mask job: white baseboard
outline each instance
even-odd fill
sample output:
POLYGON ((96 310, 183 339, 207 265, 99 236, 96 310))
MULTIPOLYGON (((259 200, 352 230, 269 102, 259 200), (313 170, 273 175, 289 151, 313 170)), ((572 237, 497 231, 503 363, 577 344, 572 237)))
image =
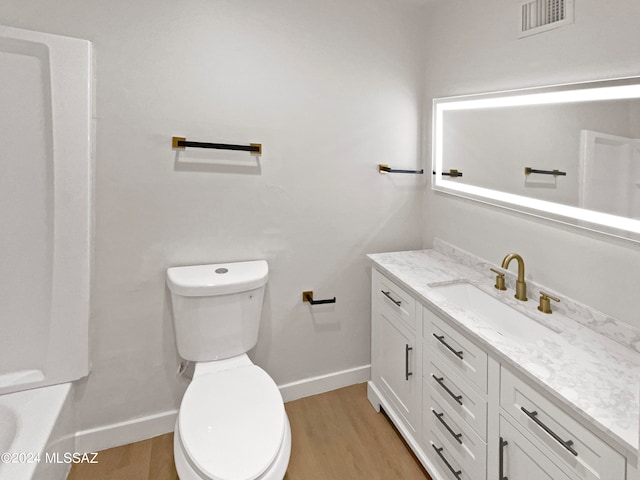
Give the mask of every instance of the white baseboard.
POLYGON ((330 391, 356 384, 367 382, 370 378, 370 364, 362 366, 309 378, 279 386, 280 392, 285 402, 293 401, 297 399, 330 391))
MULTIPOLYGON (((171 410, 126 421, 80 431, 75 434, 75 447, 77 452, 94 452, 144 440, 160 435, 174 431, 178 410, 171 410)), ((309 396, 368 381, 370 377, 370 364, 354 368, 319 376, 309 378, 279 386, 280 391, 285 402, 309 396)))
POLYGON ((143 417, 136 418, 126 421, 80 431, 75 434, 75 447, 77 452, 95 452, 148 439, 160 435, 174 431, 178 410, 171 410, 143 417))

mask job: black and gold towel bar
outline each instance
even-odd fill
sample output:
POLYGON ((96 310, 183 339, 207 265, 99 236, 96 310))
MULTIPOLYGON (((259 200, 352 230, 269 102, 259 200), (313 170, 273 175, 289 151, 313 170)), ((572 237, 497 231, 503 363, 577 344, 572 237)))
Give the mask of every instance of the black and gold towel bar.
POLYGON ((313 291, 303 291, 302 294, 302 298, 303 302, 308 302, 312 305, 325 304, 336 303, 336 297, 331 298, 333 299, 317 300, 313 300, 313 291))
POLYGON ((210 149, 219 149, 241 151, 246 151, 256 155, 262 155, 262 144, 252 143, 249 145, 240 145, 228 144, 212 143, 188 141, 183 137, 172 137, 172 148, 177 149, 185 149, 186 147, 190 147, 210 149))
MULTIPOLYGON (((443 176, 458 177, 462 177, 463 175, 463 173, 462 172, 455 169, 451 169, 447 172, 441 172, 442 177, 443 176)), ((436 173, 435 171, 431 172, 435 175, 436 173)))
POLYGON ((562 172, 556 169, 552 170, 542 170, 534 169, 530 167, 525 167, 525 175, 528 175, 533 173, 537 174, 541 174, 559 176, 566 176, 567 174, 566 172, 562 172))
POLYGON ((421 174, 425 173, 423 169, 419 170, 411 170, 393 169, 388 166, 389 165, 383 164, 379 164, 379 172, 396 173, 420 174, 421 174))

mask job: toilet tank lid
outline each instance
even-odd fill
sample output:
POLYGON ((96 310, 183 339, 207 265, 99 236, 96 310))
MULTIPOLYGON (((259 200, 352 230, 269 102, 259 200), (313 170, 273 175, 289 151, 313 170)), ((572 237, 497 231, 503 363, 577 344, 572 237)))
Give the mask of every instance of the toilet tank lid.
POLYGON ((173 293, 183 296, 207 296, 231 294, 254 289, 264 286, 268 279, 268 263, 264 260, 215 264, 174 267, 167 269, 167 285, 173 293))

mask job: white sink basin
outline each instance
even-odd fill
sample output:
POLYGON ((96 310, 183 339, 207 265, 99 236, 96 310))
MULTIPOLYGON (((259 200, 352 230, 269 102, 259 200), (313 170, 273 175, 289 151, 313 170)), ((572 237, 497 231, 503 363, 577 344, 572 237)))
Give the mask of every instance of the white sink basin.
POLYGON ((434 292, 440 295, 451 305, 470 313, 488 327, 503 336, 518 340, 529 342, 538 340, 553 335, 552 331, 534 320, 505 304, 496 298, 469 283, 458 283, 434 288, 434 292))

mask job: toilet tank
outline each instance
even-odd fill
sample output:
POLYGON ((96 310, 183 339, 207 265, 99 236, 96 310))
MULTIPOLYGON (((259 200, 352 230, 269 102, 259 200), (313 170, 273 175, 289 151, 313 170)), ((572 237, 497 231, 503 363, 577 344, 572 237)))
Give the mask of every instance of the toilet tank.
POLYGON ((265 286, 268 279, 268 265, 265 260, 206 265, 200 265, 168 268, 167 273, 167 284, 170 291, 176 340, 178 352, 182 358, 192 361, 208 361, 219 360, 242 354, 253 348, 257 342, 265 286))

